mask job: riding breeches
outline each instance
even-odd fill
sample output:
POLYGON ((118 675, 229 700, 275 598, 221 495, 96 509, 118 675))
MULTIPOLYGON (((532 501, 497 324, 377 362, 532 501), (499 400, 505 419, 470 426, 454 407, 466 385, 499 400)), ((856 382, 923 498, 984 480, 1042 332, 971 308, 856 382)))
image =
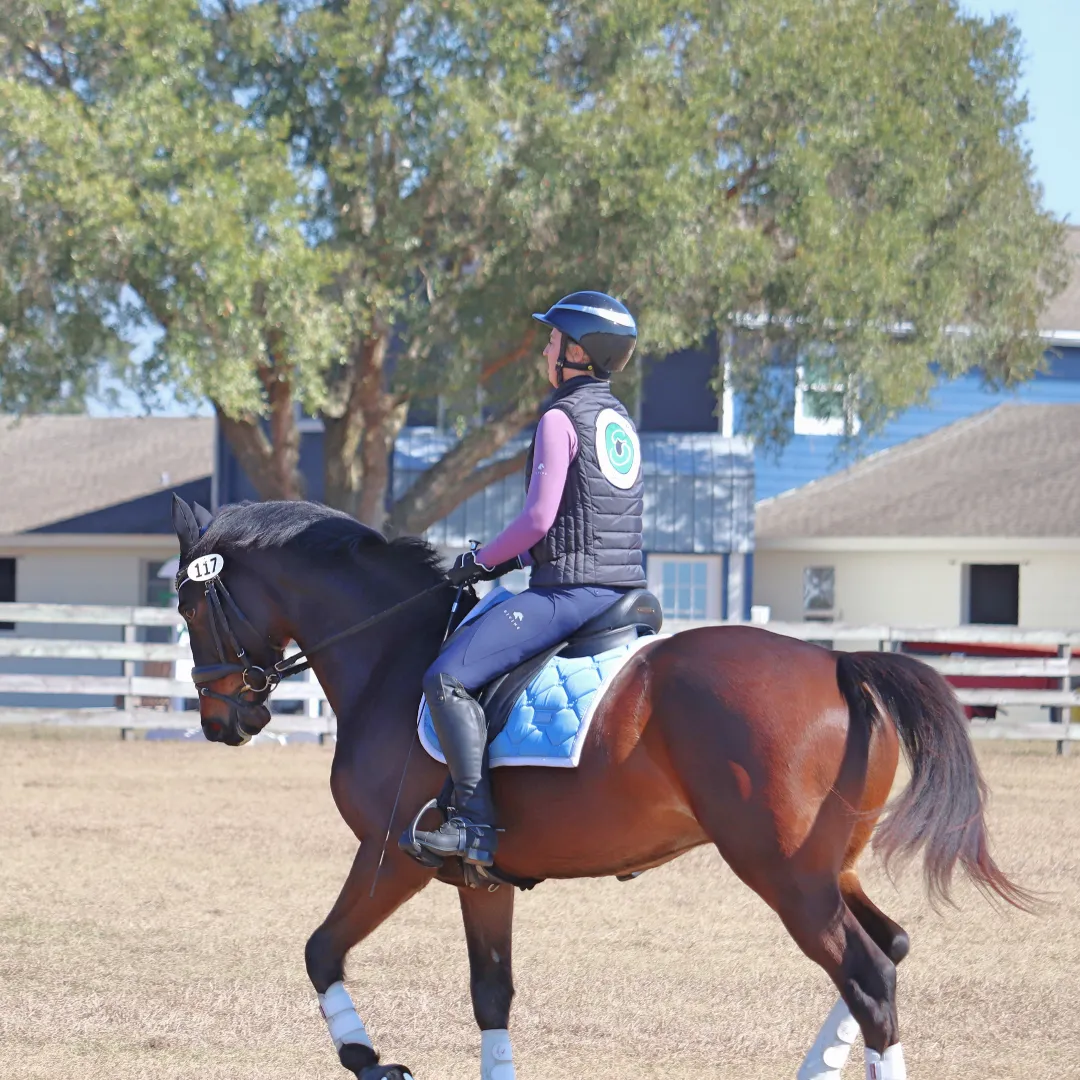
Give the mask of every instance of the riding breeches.
POLYGON ((475 693, 494 679, 570 636, 591 619, 614 604, 627 589, 580 585, 531 588, 500 602, 458 629, 452 636, 425 675, 425 689, 443 675, 456 679, 469 693, 475 693))

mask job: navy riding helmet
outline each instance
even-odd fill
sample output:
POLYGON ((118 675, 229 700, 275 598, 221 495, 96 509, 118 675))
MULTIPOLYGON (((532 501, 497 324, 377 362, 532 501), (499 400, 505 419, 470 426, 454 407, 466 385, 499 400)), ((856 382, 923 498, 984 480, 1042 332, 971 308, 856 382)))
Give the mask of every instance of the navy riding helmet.
POLYGON ((533 314, 533 319, 561 331, 563 338, 558 366, 593 371, 599 377, 605 378, 625 368, 636 346, 637 328, 633 316, 621 302, 606 294, 593 291, 579 291, 566 296, 553 305, 545 314, 533 314), (566 346, 571 341, 578 343, 589 357, 591 364, 575 364, 565 360, 566 346))

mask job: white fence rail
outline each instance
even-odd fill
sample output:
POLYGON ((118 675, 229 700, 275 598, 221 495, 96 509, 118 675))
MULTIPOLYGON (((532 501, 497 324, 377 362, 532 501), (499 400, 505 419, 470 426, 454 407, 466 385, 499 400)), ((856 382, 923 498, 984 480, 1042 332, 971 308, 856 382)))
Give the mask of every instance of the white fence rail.
MULTIPOLYGON (((117 674, 0 673, 0 723, 115 728, 123 732, 161 728, 198 728, 197 689, 187 674, 193 662, 188 644, 137 641, 140 628, 156 627, 179 631, 183 623, 172 609, 118 606, 0 603, 0 622, 15 623, 21 633, 26 624, 71 627, 71 637, 57 638, 0 634, 0 659, 106 661, 123 668, 117 674), (45 695, 113 698, 112 705, 60 707, 45 703, 45 695), (79 627, 121 629, 123 640, 100 640, 77 637, 79 627), (42 705, 4 705, 2 695, 42 696, 42 705), (150 664, 169 673, 150 674, 138 668, 150 664)), ((321 687, 310 671, 282 683, 274 696, 274 704, 300 703, 300 713, 275 712, 272 727, 278 733, 306 732, 323 737, 334 735, 337 724, 321 687)))
MULTIPOLYGON (((188 645, 137 641, 140 627, 180 628, 178 616, 170 609, 119 606, 0 603, 0 622, 17 623, 20 633, 28 623, 71 627, 71 636, 60 638, 0 634, 0 658, 120 662, 122 674, 0 673, 0 695, 71 695, 113 698, 111 706, 60 708, 49 705, 0 705, 0 723, 24 723, 140 729, 197 726, 197 690, 186 674, 192 660, 188 645), (93 640, 76 636, 76 627, 121 628, 123 640, 93 640), (169 674, 139 672, 139 665, 169 666, 169 674)), ((933 627, 848 626, 840 623, 763 623, 765 629, 796 638, 819 641, 840 649, 854 647, 899 650, 906 644, 972 646, 993 645, 1040 651, 1041 655, 1003 657, 947 655, 917 657, 948 677, 983 679, 1038 679, 1058 683, 1057 687, 960 686, 955 691, 963 705, 994 707, 1007 714, 992 720, 972 720, 972 734, 979 738, 1052 739, 1066 752, 1074 727, 1070 722, 1073 709, 1080 710, 1080 689, 1073 689, 1074 680, 1080 684, 1080 633, 983 626, 933 627), (1008 710, 1049 709, 1049 720, 1009 719, 1008 710)), ((305 678, 286 680, 274 694, 274 703, 300 703, 301 713, 275 712, 271 730, 284 733, 307 732, 325 736, 334 735, 336 721, 318 681, 308 671, 305 678)), ((669 620, 663 632, 675 633, 714 623, 669 620)))

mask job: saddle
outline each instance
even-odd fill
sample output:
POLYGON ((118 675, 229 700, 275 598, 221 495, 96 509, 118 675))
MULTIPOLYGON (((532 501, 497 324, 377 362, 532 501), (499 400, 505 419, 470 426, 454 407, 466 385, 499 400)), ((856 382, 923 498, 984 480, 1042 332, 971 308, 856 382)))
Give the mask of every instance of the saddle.
MULTIPOLYGON (((487 747, 503 732, 523 694, 551 662, 561 658, 569 660, 608 656, 616 669, 630 647, 642 636, 657 634, 662 626, 662 612, 658 599, 643 588, 626 593, 567 639, 530 658, 484 687, 475 697, 484 709, 488 726, 487 747)), ((441 865, 442 859, 432 862, 415 841, 415 834, 422 816, 429 810, 436 809, 446 816, 454 785, 448 776, 439 795, 421 809, 399 843, 405 852, 425 865, 441 865)), ((463 870, 465 881, 474 887, 497 888, 501 883, 529 890, 540 882, 533 879, 520 879, 491 867, 480 868, 465 864, 463 870)), ((474 604, 455 629, 511 595, 504 589, 497 589, 474 604)), ((639 872, 619 876, 620 881, 632 880, 639 872)), ((569 764, 564 760, 543 762, 547 764, 569 764)), ((425 747, 431 754, 432 748, 425 742, 425 747)))
MULTIPOLYGON (((530 658, 484 687, 476 697, 487 717, 489 745, 504 728, 515 705, 523 692, 546 665, 556 657, 574 658, 595 656, 633 641, 643 634, 658 634, 662 625, 662 612, 658 599, 645 589, 635 589, 624 594, 610 607, 591 619, 569 638, 530 658)), ((484 606, 482 600, 476 609, 478 615, 484 606)))

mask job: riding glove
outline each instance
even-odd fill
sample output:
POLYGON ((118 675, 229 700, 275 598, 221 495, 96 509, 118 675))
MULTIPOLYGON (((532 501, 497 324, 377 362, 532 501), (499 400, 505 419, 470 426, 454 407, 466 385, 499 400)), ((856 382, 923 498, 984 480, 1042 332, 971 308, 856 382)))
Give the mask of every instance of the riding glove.
POLYGON ((448 574, 451 584, 461 587, 483 580, 493 580, 523 566, 521 558, 516 557, 490 568, 477 561, 473 551, 468 551, 458 556, 448 574))

